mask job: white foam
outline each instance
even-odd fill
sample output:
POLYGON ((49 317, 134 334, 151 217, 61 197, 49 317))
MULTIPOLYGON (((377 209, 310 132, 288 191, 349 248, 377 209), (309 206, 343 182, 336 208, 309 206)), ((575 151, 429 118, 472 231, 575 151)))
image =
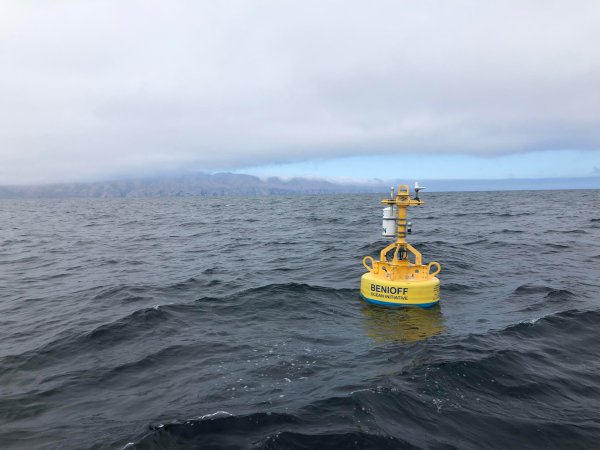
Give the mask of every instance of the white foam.
POLYGON ((213 418, 226 416, 225 417, 233 416, 234 415, 226 411, 218 411, 213 413, 204 415, 198 417, 198 420, 212 419, 213 418))

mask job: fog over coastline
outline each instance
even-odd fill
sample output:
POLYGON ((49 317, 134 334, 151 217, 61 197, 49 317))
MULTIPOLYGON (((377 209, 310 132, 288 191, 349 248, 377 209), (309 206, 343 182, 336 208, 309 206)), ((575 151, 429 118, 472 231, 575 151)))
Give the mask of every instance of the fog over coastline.
MULTIPOLYGON (((0 7, 0 186, 170 175, 184 172, 251 171, 254 167, 359 156, 404 155, 416 162, 421 155, 437 155, 440 165, 460 164, 454 156, 492 157, 543 152, 553 159, 553 152, 572 150, 586 152, 587 172, 565 165, 559 176, 590 176, 600 161, 600 3, 591 1, 417 2, 363 1, 299 2, 272 2, 59 1, 48 3, 5 1, 0 7)), ((492 167, 480 178, 498 178, 492 167)), ((555 171, 539 173, 539 177, 557 176, 555 171)), ((330 176, 345 176, 341 167, 330 176)))
MULTIPOLYGON (((175 177, 153 177, 82 183, 58 183, 43 185, 17 186, 0 186, 0 199, 50 199, 73 198, 131 198, 176 197, 253 196, 278 195, 285 196, 321 194, 355 194, 376 193, 388 195, 390 187, 408 183, 411 187, 415 179, 396 179, 392 180, 372 179, 365 182, 348 180, 343 182, 312 178, 294 178, 284 179, 277 177, 260 178, 252 175, 227 173, 215 174, 198 174, 175 177)), ((421 186, 427 186, 427 192, 483 191, 600 189, 600 177, 579 177, 573 178, 519 179, 481 179, 421 180, 421 186)))

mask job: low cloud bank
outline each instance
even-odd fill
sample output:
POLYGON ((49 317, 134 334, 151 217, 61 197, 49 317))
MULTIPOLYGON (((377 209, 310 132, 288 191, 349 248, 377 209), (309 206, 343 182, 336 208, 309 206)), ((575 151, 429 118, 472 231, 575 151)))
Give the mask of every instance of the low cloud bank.
POLYGON ((555 2, 531 1, 477 2, 398 1, 266 2, 125 2, 114 0, 78 2, 58 1, 42 5, 11 0, 0 7, 0 124, 0 184, 82 180, 183 169, 224 170, 322 157, 420 152, 491 154, 560 149, 600 149, 600 2, 555 2))

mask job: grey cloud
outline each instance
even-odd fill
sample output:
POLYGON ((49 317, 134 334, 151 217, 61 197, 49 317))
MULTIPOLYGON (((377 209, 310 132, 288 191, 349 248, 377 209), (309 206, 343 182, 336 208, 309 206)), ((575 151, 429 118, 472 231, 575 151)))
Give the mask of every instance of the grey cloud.
POLYGON ((503 2, 447 2, 347 1, 317 2, 59 1, 48 3, 15 1, 3 4, 0 17, 0 184, 100 178, 127 173, 155 173, 160 171, 229 169, 317 157, 418 151, 492 154, 549 149, 600 149, 600 81, 600 3, 590 2, 507 1, 503 2))

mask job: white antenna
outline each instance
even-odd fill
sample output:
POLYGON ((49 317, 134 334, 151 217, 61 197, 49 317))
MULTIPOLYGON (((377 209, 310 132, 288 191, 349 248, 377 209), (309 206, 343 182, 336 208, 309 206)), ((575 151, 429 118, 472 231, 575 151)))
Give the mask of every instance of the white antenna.
POLYGON ((417 180, 414 185, 415 197, 416 200, 419 200, 419 191, 425 189, 425 187, 423 187, 419 186, 419 184, 417 180))

